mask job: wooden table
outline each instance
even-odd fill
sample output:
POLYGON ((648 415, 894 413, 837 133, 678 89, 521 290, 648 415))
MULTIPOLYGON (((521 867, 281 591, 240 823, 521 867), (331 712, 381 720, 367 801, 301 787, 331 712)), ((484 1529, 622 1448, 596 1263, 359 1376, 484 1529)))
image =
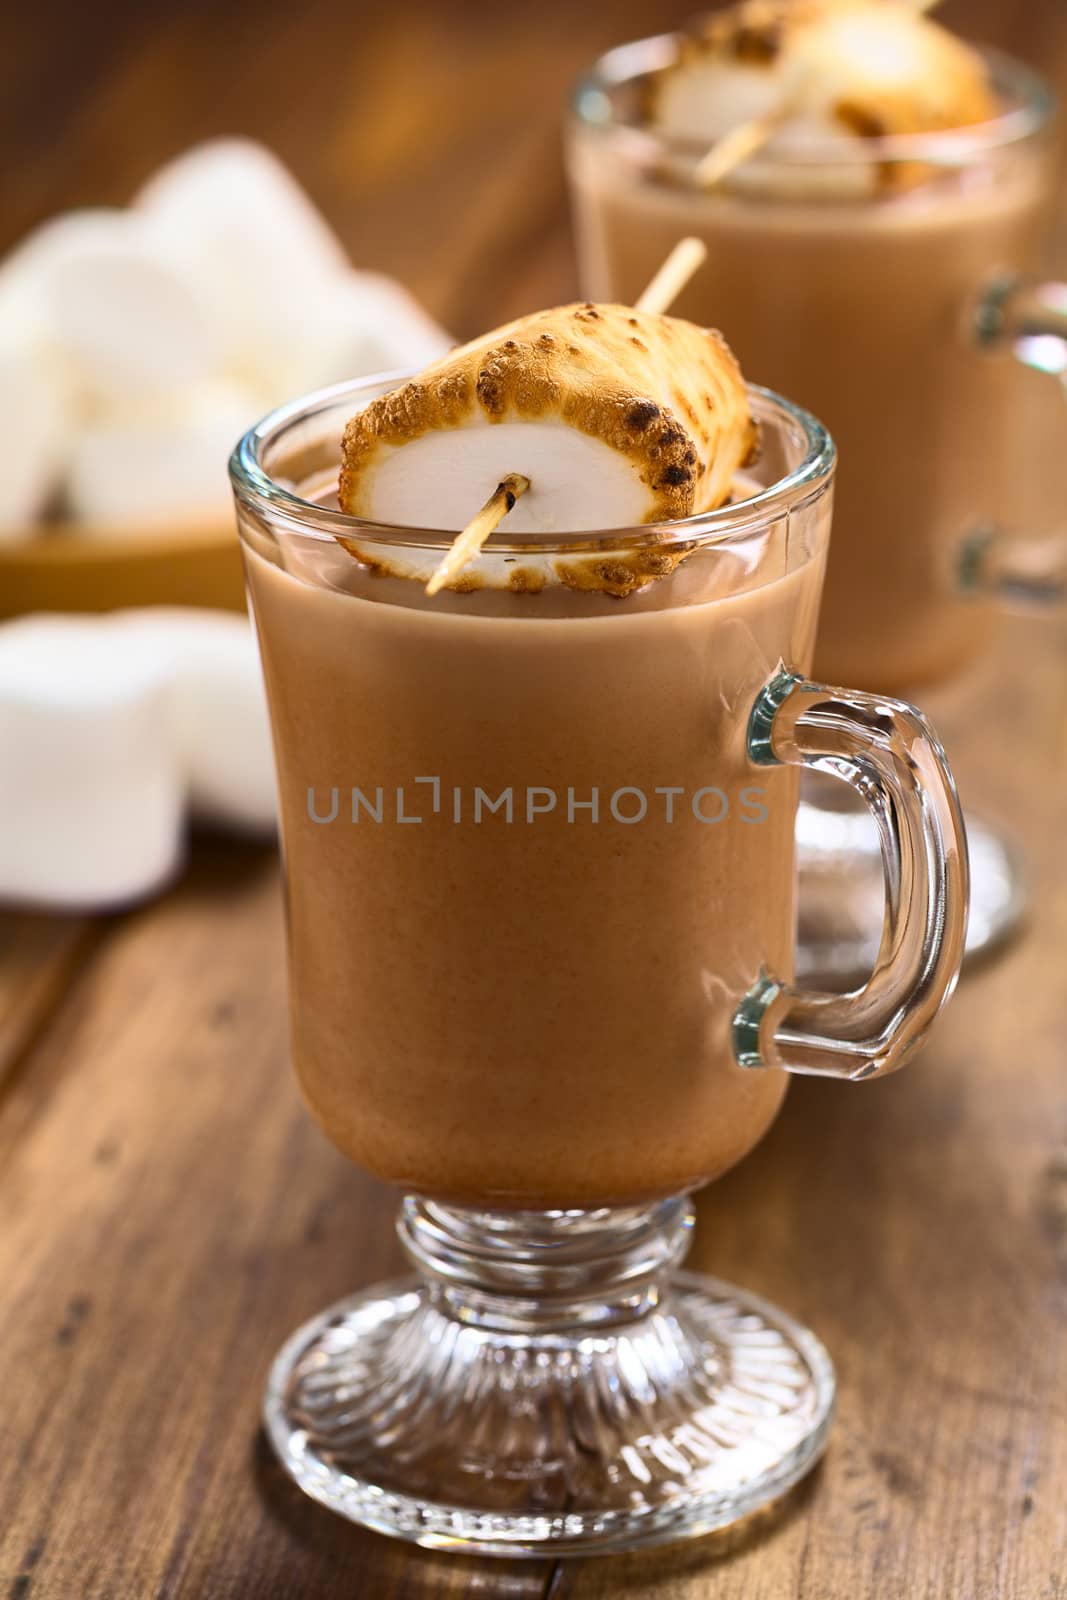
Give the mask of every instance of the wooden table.
MULTIPOLYGON (((587 1600, 616 1594, 670 1600, 1050 1600, 1067 1595, 1067 886, 1064 868, 1067 648, 1063 624, 1014 620, 979 671, 937 705, 967 791, 1012 824, 1029 855, 1035 897, 1029 930, 1007 954, 969 977, 915 1070, 863 1089, 798 1081, 773 1132, 743 1166, 703 1196, 693 1262, 767 1295, 819 1330, 839 1363, 840 1411, 826 1463, 781 1506, 739 1532, 668 1552, 581 1563, 491 1564, 420 1552, 359 1531, 311 1505, 289 1486, 256 1433, 263 1376, 284 1334, 326 1303, 399 1267, 391 1195, 335 1155, 301 1109, 288 1067, 278 866, 272 851, 199 839, 187 875, 159 902, 124 917, 87 921, 9 914, 0 921, 0 1600, 304 1600, 472 1595, 587 1600)), ((238 129, 270 140, 334 217, 358 261, 399 273, 462 336, 574 290, 558 154, 557 104, 571 73, 604 44, 648 30, 653 13, 633 0, 610 4, 356 6, 193 3, 157 13, 134 0, 62 11, 49 0, 20 10, 0 64, 10 183, 0 227, 13 238, 38 217, 69 203, 121 201, 155 164, 195 137, 238 129)), ((955 21, 1042 64, 1067 85, 1067 22, 1059 0, 960 0, 955 21)), ((685 7, 657 9, 663 26, 685 7)))

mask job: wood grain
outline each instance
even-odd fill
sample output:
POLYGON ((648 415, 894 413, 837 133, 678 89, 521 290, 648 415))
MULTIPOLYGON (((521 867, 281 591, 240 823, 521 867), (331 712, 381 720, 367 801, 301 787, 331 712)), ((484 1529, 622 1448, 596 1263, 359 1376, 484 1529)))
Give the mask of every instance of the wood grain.
MULTIPOLYGON (((360 1280, 396 1272, 400 1258, 391 1233, 392 1199, 347 1166, 316 1132, 300 1106, 288 1068, 277 865, 272 853, 205 847, 187 881, 163 901, 115 928, 91 970, 75 981, 32 1070, 15 1082, 0 1121, 3 1209, 0 1369, 5 1375, 5 1437, 19 1442, 0 1467, 0 1578, 15 1594, 54 1597, 283 1597, 329 1593, 479 1593, 477 1572, 358 1533, 304 1501, 277 1469, 256 1433, 260 1398, 269 1358, 292 1325, 360 1280)), ((541 1594, 539 1575, 520 1568, 507 1594, 541 1594)))
MULTIPOLYGON (((278 870, 271 852, 202 841, 189 876, 161 902, 93 931, 55 919, 7 918, 0 926, 0 1064, 19 1061, 0 1100, 0 1600, 386 1600, 458 1595, 593 1600, 620 1595, 666 1600, 1054 1600, 1067 1595, 1067 1089, 1063 1071, 1067 929, 1063 799, 1067 786, 1067 635, 1062 622, 1010 621, 982 667, 933 706, 965 788, 1025 840, 1036 892, 1030 929, 1009 953, 968 979, 921 1062, 899 1079, 860 1088, 797 1082, 774 1132, 742 1167, 704 1195, 693 1262, 764 1293, 819 1330, 839 1364, 840 1412, 826 1464, 782 1505, 727 1535, 668 1553, 564 1565, 479 1563, 411 1550, 348 1527, 293 1491, 262 1445, 256 1425, 266 1367, 286 1332, 334 1298, 398 1269, 390 1196, 334 1153, 303 1113, 288 1069, 278 870)), ((398 272, 460 336, 574 292, 558 147, 559 100, 574 73, 602 46, 678 20, 688 4, 599 3, 343 5, 195 1, 164 11, 116 0, 88 9, 46 0, 8 15, 0 58, 0 131, 8 159, 0 247, 61 205, 124 201, 151 168, 195 138, 239 130, 269 140, 329 210, 358 263, 398 272)), ((945 19, 1035 60, 1067 87, 1067 15, 1057 0, 949 0, 945 19)), ((1049 441, 1033 472, 1065 456, 1040 394, 1049 441)))
POLYGON ((86 959, 101 930, 86 918, 59 918, 51 914, 26 911, 0 914, 0 1086, 19 1066, 40 1031, 44 1028, 76 969, 86 959))

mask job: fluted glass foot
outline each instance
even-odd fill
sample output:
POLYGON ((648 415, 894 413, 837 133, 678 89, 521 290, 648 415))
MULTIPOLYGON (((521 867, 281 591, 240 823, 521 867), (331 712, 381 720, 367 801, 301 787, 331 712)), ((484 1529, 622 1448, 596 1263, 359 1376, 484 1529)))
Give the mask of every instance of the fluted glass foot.
MULTIPOLYGON (((798 904, 797 980, 806 985, 840 988, 862 983, 872 971, 878 951, 884 904, 883 872, 876 825, 862 801, 838 782, 805 774, 797 817, 798 904)), ((970 868, 970 897, 964 966, 995 950, 1018 929, 1027 907, 1027 891, 1018 853, 1000 833, 968 812, 966 822, 970 868)))
POLYGON ((399 1229, 420 1276, 355 1294, 300 1329, 282 1349, 271 1372, 264 1415, 273 1446, 292 1477, 312 1497, 355 1522, 417 1543, 493 1555, 575 1554, 627 1549, 694 1536, 729 1524, 784 1492, 816 1461, 825 1444, 834 1394, 833 1367, 817 1339, 767 1303, 712 1279, 672 1270, 686 1245, 692 1215, 684 1197, 652 1207, 566 1212, 487 1213, 406 1200, 399 1229))

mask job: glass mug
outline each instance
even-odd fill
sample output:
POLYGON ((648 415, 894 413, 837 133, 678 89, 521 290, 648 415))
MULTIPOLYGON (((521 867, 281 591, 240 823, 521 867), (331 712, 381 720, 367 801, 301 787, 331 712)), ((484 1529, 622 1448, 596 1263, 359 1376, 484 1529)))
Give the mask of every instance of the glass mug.
MULTIPOLYGON (((1008 58, 989 52, 989 66, 1005 110, 995 122, 969 129, 864 141, 860 153, 838 146, 769 147, 735 175, 734 188, 706 193, 692 175, 705 147, 663 138, 642 121, 649 78, 676 62, 681 39, 665 34, 605 54, 576 88, 568 130, 568 162, 583 292, 595 299, 629 301, 678 237, 695 233, 708 244, 708 260, 677 298, 676 314, 723 329, 746 372, 809 406, 831 429, 840 453, 834 527, 814 665, 819 676, 897 694, 952 677, 988 642, 991 614, 982 597, 1063 598, 1064 543, 1015 539, 1004 527, 1012 474, 1013 355, 1032 368, 1061 370, 1067 315, 1067 288, 1029 282, 1049 187, 1050 94, 1038 78, 1008 58), (924 180, 903 190, 891 183, 865 198, 861 173, 872 169, 925 171, 924 180)), ((805 783, 801 818, 801 967, 808 974, 855 977, 869 969, 875 953, 862 929, 880 892, 880 864, 866 821, 817 782, 805 783)), ((1014 855, 990 828, 969 819, 974 877, 969 949, 984 948, 1010 931, 1022 907, 1014 855)))
POLYGON ((699 1533, 731 1521, 782 1491, 813 1463, 824 1445, 835 1387, 829 1358, 812 1334, 746 1292, 676 1270, 690 1237, 692 1192, 748 1153, 776 1115, 791 1071, 859 1079, 895 1070, 921 1038, 954 985, 963 946, 968 868, 959 807, 941 748, 920 714, 904 704, 808 682, 830 518, 834 446, 815 419, 765 390, 751 390, 765 445, 743 500, 689 521, 601 533, 493 538, 459 592, 426 597, 422 584, 454 534, 365 523, 339 513, 333 494, 345 421, 400 380, 341 386, 275 412, 241 441, 231 464, 248 584, 268 691, 281 798, 294 1060, 310 1109, 343 1153, 404 1192, 398 1231, 418 1277, 362 1291, 299 1329, 274 1362, 264 1410, 270 1437, 289 1474, 313 1497, 357 1522, 420 1543, 505 1555, 621 1549, 699 1533), (868 985, 848 997, 807 991, 792 982, 795 810, 800 769, 829 771, 864 794, 883 839, 887 907, 878 966, 868 985), (581 575, 656 574, 624 602, 590 588, 581 575))

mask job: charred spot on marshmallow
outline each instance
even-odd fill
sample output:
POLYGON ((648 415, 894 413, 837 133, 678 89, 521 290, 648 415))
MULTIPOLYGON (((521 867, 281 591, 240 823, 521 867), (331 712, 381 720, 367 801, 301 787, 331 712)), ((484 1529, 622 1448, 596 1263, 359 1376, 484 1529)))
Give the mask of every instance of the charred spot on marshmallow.
POLYGON ((508 588, 515 593, 524 593, 537 594, 543 590, 545 583, 544 573, 533 567, 518 567, 508 575, 508 588))
POLYGON ((623 599, 647 587, 652 582, 670 575, 693 549, 692 544, 669 548, 653 548, 622 553, 613 556, 554 561, 552 567, 563 586, 574 591, 587 593, 599 592, 616 599, 623 599))
POLYGON ((626 423, 635 430, 644 430, 660 416, 660 410, 657 404, 650 400, 640 400, 630 407, 626 415, 626 423))
POLYGON ((833 116, 852 132, 862 138, 884 138, 888 130, 885 121, 860 105, 847 101, 839 101, 833 108, 833 116))
POLYGON ((581 592, 603 592, 621 599, 643 586, 649 579, 624 558, 554 563, 556 572, 565 587, 581 592))
POLYGON ((480 370, 477 378, 475 391, 478 400, 486 414, 492 417, 500 417, 504 411, 506 388, 506 380, 502 365, 490 364, 480 370))
POLYGON ((780 21, 759 26, 740 24, 733 39, 732 51, 737 60, 745 64, 763 66, 773 63, 781 52, 783 41, 783 31, 780 21))

